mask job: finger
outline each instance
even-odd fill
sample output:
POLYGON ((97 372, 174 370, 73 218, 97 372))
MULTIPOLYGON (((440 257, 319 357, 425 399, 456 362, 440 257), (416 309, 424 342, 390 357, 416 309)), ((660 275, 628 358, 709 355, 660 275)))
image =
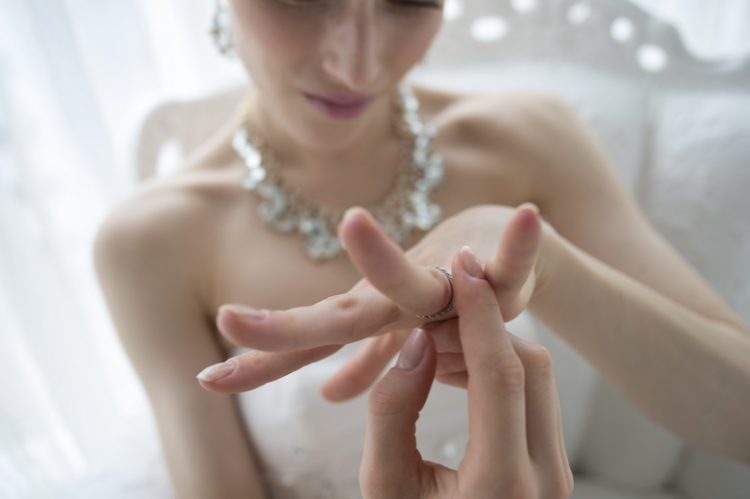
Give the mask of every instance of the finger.
POLYGON ((498 249, 494 257, 486 264, 486 275, 500 302, 500 308, 506 310, 512 300, 516 300, 523 290, 527 294, 533 291, 533 280, 530 279, 541 246, 542 228, 538 209, 533 203, 525 203, 518 207, 502 233, 498 249), (532 284, 532 289, 523 289, 525 284, 529 287, 528 283, 532 284))
MULTIPOLYGON (((455 318, 444 321, 424 324, 423 329, 431 335, 436 346, 436 350, 439 354, 444 353, 461 353, 462 351, 458 326, 458 320, 455 318)), ((517 344, 528 344, 528 341, 508 331, 509 337, 514 348, 518 353, 517 344)))
POLYGON ((367 389, 377 378, 388 363, 400 349, 404 342, 406 335, 402 332, 394 332, 387 334, 367 339, 365 344, 347 363, 325 382, 321 388, 321 394, 330 401, 337 402, 348 400, 358 395, 367 389))
POLYGON ((208 367, 198 374, 200 385, 209 390, 222 393, 236 393, 257 388, 268 382, 278 379, 306 365, 326 357, 340 349, 342 345, 328 345, 323 347, 291 352, 272 352, 252 351, 239 354, 223 363, 208 367), (233 367, 232 371, 227 374, 226 365, 233 367), (221 374, 225 375, 219 378, 213 376, 221 374))
POLYGON ((528 458, 526 438, 523 365, 514 350, 492 288, 482 276, 482 268, 471 249, 465 245, 454 257, 452 266, 456 304, 459 318, 459 333, 468 372, 469 423, 472 440, 467 451, 467 458, 476 460, 479 470, 491 463, 510 464, 528 458))
POLYGON ((411 484, 419 476, 418 469, 421 463, 416 449, 415 426, 419 413, 424 405, 434 377, 435 365, 435 353, 431 337, 417 328, 406 342, 397 363, 371 390, 368 401, 368 417, 363 455, 360 472, 360 479, 365 490, 375 490, 384 497, 413 497, 403 493, 402 486, 411 484))
POLYGON ((528 443, 529 453, 534 462, 549 472, 559 471, 565 462, 561 459, 561 453, 565 455, 564 444, 561 450, 562 436, 558 394, 555 381, 552 358, 548 350, 540 344, 521 340, 516 343, 515 348, 524 366, 526 376, 525 391, 526 398, 528 443))
MULTIPOLYGON (((429 324, 423 327, 433 337, 438 355, 437 362, 437 372, 436 379, 441 382, 465 388, 468 377, 466 370, 465 358, 460 348, 458 328, 456 319, 452 319, 428 331, 429 324), (454 348, 454 342, 459 343, 458 352, 447 350, 454 348), (462 376, 449 376, 453 374, 462 376), (442 343, 443 349, 439 348, 442 343)), ((508 332, 513 348, 520 357, 522 352, 530 345, 540 345, 528 341, 512 333, 508 332)), ((527 363, 523 362, 525 369, 527 363)))
POLYGON ((297 350, 333 344, 347 344, 374 335, 383 334, 397 322, 404 327, 413 327, 419 324, 419 318, 403 313, 391 300, 369 285, 355 287, 346 293, 329 297, 312 305, 277 311, 265 310, 258 311, 236 304, 221 305, 217 317, 217 327, 222 334, 235 344, 264 351, 281 350, 297 350))
POLYGON ((466 366, 463 353, 439 353, 437 357, 437 364, 436 373, 439 375, 443 375, 466 371, 466 366))
POLYGON ((363 208, 355 207, 348 210, 339 228, 339 237, 352 262, 366 279, 377 289, 404 310, 416 315, 427 315, 440 310, 448 304, 451 298, 450 284, 444 275, 436 269, 417 265, 407 258, 402 249, 386 235, 375 219, 363 208))
POLYGON ((437 381, 447 385, 454 386, 460 388, 467 388, 468 378, 468 372, 461 372, 459 373, 455 373, 440 375, 436 376, 435 378, 437 381))
MULTIPOLYGON (((563 428, 560 403, 558 395, 557 406, 557 418, 559 442, 559 447, 561 456, 562 466, 566 473, 568 478, 567 481, 571 491, 574 485, 574 478, 567 454, 567 451, 563 434, 563 428)), ((557 391, 557 387, 555 387, 556 393, 557 391)))
POLYGON ((423 329, 431 335, 435 343, 437 353, 460 353, 462 352, 458 330, 458 320, 454 318, 445 321, 430 323, 423 326, 423 329))

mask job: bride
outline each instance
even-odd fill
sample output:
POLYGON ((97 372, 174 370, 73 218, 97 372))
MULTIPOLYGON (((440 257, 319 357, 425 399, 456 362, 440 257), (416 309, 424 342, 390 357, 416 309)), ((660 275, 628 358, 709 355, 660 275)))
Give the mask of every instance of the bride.
MULTIPOLYGON (((228 393, 251 389, 336 353, 343 367, 322 388, 328 400, 346 400, 366 389, 400 348, 414 325, 431 322, 438 353, 438 380, 463 387, 467 384, 446 268, 463 244, 473 247, 484 267, 506 321, 527 308, 582 354, 648 416, 694 444, 749 462, 747 429, 750 333, 730 308, 646 220, 603 151, 571 110, 551 96, 521 92, 465 96, 407 83, 403 78, 425 55, 442 24, 442 0, 233 0, 217 12, 231 19, 232 34, 217 28, 219 44, 236 52, 253 83, 237 113, 172 175, 149 181, 114 208, 100 228, 94 248, 97 273, 118 334, 146 390, 155 415, 174 488, 179 498, 314 497, 304 490, 323 490, 321 497, 352 497, 352 491, 330 484, 320 472, 289 477, 286 471, 298 464, 274 458, 275 445, 295 429, 297 400, 274 383, 264 386, 274 403, 243 410, 228 393), (371 336, 364 349, 353 355, 343 344, 371 336), (237 345, 258 350, 237 353, 237 345)), ((350 435, 361 445, 365 417, 355 410, 346 419, 363 427, 350 435)), ((340 442, 328 442, 331 447, 318 461, 335 458, 340 442)))

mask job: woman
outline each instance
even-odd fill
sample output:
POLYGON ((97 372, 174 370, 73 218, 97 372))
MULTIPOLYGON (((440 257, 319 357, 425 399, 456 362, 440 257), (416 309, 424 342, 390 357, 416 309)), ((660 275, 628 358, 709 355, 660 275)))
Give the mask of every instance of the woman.
MULTIPOLYGON (((434 137, 412 121, 408 129, 420 139, 399 133, 399 115, 406 121, 409 101, 399 100, 398 83, 426 52, 442 22, 442 5, 431 0, 237 0, 231 3, 234 49, 254 82, 246 106, 174 175, 150 182, 112 212, 99 232, 95 247, 97 271, 117 329, 153 405, 172 478, 179 497, 264 497, 255 464, 263 459, 245 433, 243 418, 230 398, 204 390, 192 377, 206 366, 228 359, 236 342, 252 348, 298 350, 240 357, 255 366, 201 386, 227 393, 252 387, 333 352, 357 323, 357 338, 394 329, 396 334, 380 335, 324 390, 330 399, 345 399, 363 390, 398 348, 417 319, 443 311, 450 290, 444 274, 433 266, 446 266, 461 246, 468 243, 488 266, 486 270, 501 299, 502 315, 509 320, 526 305, 597 367, 647 414, 695 444, 747 460, 747 431, 742 416, 750 410, 745 363, 750 346, 747 329, 721 299, 649 225, 598 145, 571 112, 552 97, 528 94, 465 96, 412 86, 422 122, 434 125, 434 137), (378 283, 378 253, 346 248, 362 260, 351 262, 324 233, 331 220, 315 219, 303 227, 307 238, 275 231, 255 211, 263 201, 266 219, 296 213, 292 207, 274 203, 273 192, 301 193, 301 208, 327 207, 335 214, 357 204, 383 214, 383 225, 407 253, 391 251, 383 263, 393 269, 409 261, 409 279, 394 282, 392 270, 378 283), (512 227, 513 207, 531 201, 545 214, 534 283, 503 294, 503 249, 498 236, 512 227), (228 312, 218 319, 234 342, 226 341, 215 326, 218 308, 225 303, 247 304, 261 309, 282 310, 320 303, 270 315, 273 331, 265 323, 243 326, 228 312), (422 163, 421 170, 433 173, 402 184, 400 180, 427 148, 442 157, 442 169, 422 163), (306 313, 325 323, 305 331, 277 319, 306 313), (407 200, 422 180, 418 206, 383 203, 386 199, 407 200), (326 306, 344 307, 360 302, 357 314, 333 313, 326 306), (260 150, 268 177, 264 177, 251 154, 260 150), (427 235, 405 223, 387 223, 388 216, 428 230, 427 235), (248 141, 235 141, 237 130, 247 130, 248 141), (442 221, 438 223, 432 205, 440 206, 442 221)), ((361 213, 349 221, 349 243, 372 242, 388 247, 376 224, 361 213)), ((463 366, 454 356, 445 381, 464 384, 463 366)), ((446 349, 455 342, 455 321, 443 320, 446 349)), ((435 318, 451 319, 450 311, 435 318)))

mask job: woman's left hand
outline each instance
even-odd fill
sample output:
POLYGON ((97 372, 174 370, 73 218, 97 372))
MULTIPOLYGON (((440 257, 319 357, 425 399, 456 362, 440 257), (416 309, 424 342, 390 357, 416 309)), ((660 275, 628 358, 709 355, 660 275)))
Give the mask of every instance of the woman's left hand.
MULTIPOLYGON (((445 276, 433 266, 438 265, 449 266, 451 259, 461 246, 468 245, 487 263, 484 270, 495 291, 499 306, 506 320, 511 320, 525 308, 535 291, 541 289, 553 265, 551 255, 555 230, 541 219, 535 206, 529 203, 516 208, 492 205, 472 207, 442 222, 406 253, 388 238, 371 215, 362 209, 350 210, 339 228, 339 236, 351 260, 364 277, 348 292, 328 298, 313 305, 281 311, 256 311, 255 317, 247 307, 225 306, 220 309, 217 323, 222 334, 235 344, 259 350, 242 354, 231 360, 237 364, 231 375, 214 381, 201 380, 202 386, 211 390, 229 393, 250 390, 333 353, 345 344, 372 336, 364 347, 335 375, 323 386, 323 395, 332 400, 346 400, 365 390, 400 349, 409 331, 427 321, 418 317, 435 312, 445 306, 450 296, 450 286, 445 276)), ((439 317, 442 322, 427 325, 427 329, 435 329, 438 350, 444 347, 446 364, 442 374, 462 372, 456 364, 455 339, 455 313, 439 317)), ((446 375, 437 379, 454 384, 465 384, 460 375, 446 375)))
MULTIPOLYGON (((445 268, 462 245, 468 245, 487 263, 484 270, 494 290, 499 307, 508 322, 525 309, 536 289, 540 289, 546 274, 542 275, 546 261, 539 252, 545 226, 535 205, 527 202, 516 209, 504 206, 481 206, 468 209, 448 219, 429 233, 416 245, 400 257, 414 264, 422 264, 424 271, 436 272, 425 265, 431 262, 445 262, 445 268)), ((412 328, 394 330, 388 334, 371 337, 355 356, 324 384, 321 391, 327 399, 341 401, 356 396, 372 384, 389 361, 401 348, 412 328)), ((422 328, 432 335, 438 353, 436 379, 444 383, 465 388, 467 381, 466 366, 458 337, 458 321, 454 312, 425 323, 422 328)), ((397 304, 413 299, 414 288, 407 285, 390 284, 383 274, 389 267, 367 259, 377 256, 372 246, 368 246, 365 239, 360 237, 352 245, 348 245, 350 257, 366 279, 359 284, 371 284, 397 304)), ((368 216, 368 228, 375 228, 378 224, 368 216)), ((393 260, 400 258, 393 252, 393 260)), ((440 308, 433 305, 431 311, 440 308)), ((382 248, 386 253, 391 248, 382 248)))

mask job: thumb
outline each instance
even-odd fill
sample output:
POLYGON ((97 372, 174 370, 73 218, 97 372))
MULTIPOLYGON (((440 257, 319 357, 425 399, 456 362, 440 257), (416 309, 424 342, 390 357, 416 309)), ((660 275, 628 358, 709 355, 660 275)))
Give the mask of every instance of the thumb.
MULTIPOLYGON (((503 232, 497 252, 485 267, 487 278, 495 291, 501 308, 507 316, 508 309, 520 294, 524 295, 522 301, 527 301, 534 288, 535 283, 533 270, 541 248, 542 226, 538 208, 532 203, 525 203, 517 208, 503 232)), ((506 320, 514 318, 508 316, 506 320)))
POLYGON ((363 488, 383 492, 387 490, 395 492, 403 487, 413 487, 415 483, 409 483, 418 477, 417 470, 421 462, 416 446, 415 428, 419 413, 425 403, 433 381, 436 367, 436 355, 433 340, 424 330, 418 328, 413 331, 403 347, 397 363, 371 390, 368 401, 369 410, 362 464, 360 471, 360 478, 363 488))

